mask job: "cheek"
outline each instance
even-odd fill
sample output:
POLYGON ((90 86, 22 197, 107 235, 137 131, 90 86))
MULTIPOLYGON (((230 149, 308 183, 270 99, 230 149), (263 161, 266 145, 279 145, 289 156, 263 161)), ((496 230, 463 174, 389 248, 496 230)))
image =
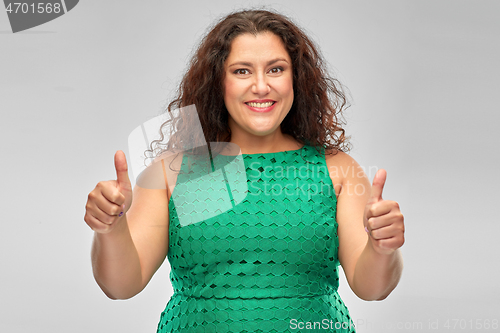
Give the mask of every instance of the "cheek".
POLYGON ((288 94, 285 99, 286 101, 286 113, 284 116, 288 115, 292 107, 294 99, 294 95, 293 84, 290 83, 288 87, 288 94))
POLYGON ((293 101, 294 96, 293 85, 293 81, 290 79, 283 83, 282 90, 282 94, 293 101))
POLYGON ((289 82, 289 86, 288 88, 290 92, 290 95, 293 99, 294 95, 294 91, 293 82, 291 81, 289 82))
POLYGON ((224 84, 224 98, 226 105, 231 104, 236 102, 237 96, 238 87, 236 83, 236 82, 230 80, 226 80, 224 84))

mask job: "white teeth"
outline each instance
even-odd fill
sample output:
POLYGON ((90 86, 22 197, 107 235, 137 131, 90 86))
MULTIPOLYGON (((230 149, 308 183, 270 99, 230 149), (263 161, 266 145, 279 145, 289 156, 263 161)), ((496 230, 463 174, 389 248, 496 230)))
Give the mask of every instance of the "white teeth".
POLYGON ((260 108, 264 108, 272 106, 275 103, 273 102, 257 103, 253 102, 249 102, 246 104, 252 107, 260 108))

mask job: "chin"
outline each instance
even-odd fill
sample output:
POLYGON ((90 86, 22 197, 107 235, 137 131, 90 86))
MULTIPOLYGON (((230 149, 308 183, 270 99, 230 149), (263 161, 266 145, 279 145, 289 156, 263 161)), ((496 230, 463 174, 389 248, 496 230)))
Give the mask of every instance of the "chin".
POLYGON ((263 130, 262 128, 260 129, 249 132, 257 136, 261 136, 261 137, 269 135, 275 132, 276 130, 277 129, 263 130))

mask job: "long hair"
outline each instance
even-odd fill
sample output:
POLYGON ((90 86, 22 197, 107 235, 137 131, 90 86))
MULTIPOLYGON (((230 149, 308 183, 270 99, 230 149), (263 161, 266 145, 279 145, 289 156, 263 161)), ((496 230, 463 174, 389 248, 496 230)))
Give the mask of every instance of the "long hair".
MULTIPOLYGON (((281 38, 292 61, 294 100, 289 112, 280 125, 282 133, 290 135, 300 143, 311 145, 317 149, 322 146, 333 151, 348 151, 350 147, 343 127, 342 111, 347 107, 347 100, 340 83, 329 75, 322 57, 312 40, 288 18, 280 14, 265 10, 246 10, 233 13, 221 19, 202 40, 191 60, 188 68, 177 90, 177 94, 174 100, 168 104, 167 112, 194 104, 196 108, 206 142, 230 142, 231 133, 228 123, 228 113, 224 101, 224 87, 225 63, 231 49, 231 43, 237 36, 248 33, 255 35, 265 32, 273 33, 281 38)), ((193 120, 181 115, 164 123, 160 128, 161 139, 151 143, 149 152, 158 155, 170 149, 182 149, 182 140, 180 136, 173 135, 165 145, 161 143, 164 139, 162 128, 169 123, 177 132, 190 130, 193 120)))

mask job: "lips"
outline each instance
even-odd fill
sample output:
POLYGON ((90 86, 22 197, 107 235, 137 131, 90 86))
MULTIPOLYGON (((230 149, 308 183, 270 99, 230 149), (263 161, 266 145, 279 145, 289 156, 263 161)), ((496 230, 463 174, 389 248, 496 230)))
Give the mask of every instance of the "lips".
POLYGON ((245 103, 250 110, 257 112, 266 112, 271 111, 274 107, 276 103, 276 101, 272 100, 251 100, 253 101, 245 102, 245 103))

